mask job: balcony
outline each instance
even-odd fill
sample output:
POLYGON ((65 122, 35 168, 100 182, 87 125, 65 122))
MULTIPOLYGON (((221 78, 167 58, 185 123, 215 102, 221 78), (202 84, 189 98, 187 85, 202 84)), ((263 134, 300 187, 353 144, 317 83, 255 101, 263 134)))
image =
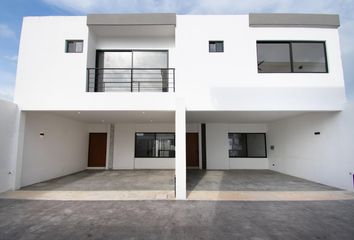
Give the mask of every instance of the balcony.
POLYGON ((175 92, 175 68, 87 68, 87 92, 175 92))

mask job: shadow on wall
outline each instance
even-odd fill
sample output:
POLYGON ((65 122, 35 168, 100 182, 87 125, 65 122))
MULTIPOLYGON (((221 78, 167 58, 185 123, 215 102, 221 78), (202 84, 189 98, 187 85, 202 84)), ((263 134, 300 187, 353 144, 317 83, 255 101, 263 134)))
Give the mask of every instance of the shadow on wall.
POLYGON ((16 104, 4 100, 0 100, 0 193, 14 188, 15 184, 16 165, 17 159, 17 143, 19 116, 19 110, 16 104))

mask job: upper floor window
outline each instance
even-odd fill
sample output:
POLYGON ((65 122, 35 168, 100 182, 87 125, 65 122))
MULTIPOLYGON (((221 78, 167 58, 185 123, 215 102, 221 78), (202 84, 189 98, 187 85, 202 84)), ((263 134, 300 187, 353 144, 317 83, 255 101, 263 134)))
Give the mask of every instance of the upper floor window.
POLYGON ((222 41, 209 41, 209 52, 224 52, 224 42, 222 41))
POLYGON ((66 40, 66 53, 82 53, 83 51, 83 40, 66 40))
POLYGON ((328 73, 325 42, 297 41, 257 41, 257 57, 258 73, 328 73))

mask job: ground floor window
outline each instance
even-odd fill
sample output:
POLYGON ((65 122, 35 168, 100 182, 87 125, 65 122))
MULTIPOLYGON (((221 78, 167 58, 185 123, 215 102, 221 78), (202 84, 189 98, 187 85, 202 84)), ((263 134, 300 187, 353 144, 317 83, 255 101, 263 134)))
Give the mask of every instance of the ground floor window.
POLYGON ((228 133, 229 147, 229 158, 267 158, 266 145, 266 137, 265 133, 228 133))
POLYGON ((138 158, 175 158, 175 133, 142 133, 140 132, 135 134, 135 157, 138 158))

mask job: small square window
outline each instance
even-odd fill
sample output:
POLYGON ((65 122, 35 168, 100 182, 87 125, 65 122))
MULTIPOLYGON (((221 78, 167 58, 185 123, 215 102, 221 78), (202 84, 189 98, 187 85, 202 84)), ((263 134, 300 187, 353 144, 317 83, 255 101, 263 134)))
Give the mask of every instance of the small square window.
POLYGON ((224 42, 222 41, 209 41, 209 52, 224 52, 224 42))
POLYGON ((82 53, 83 51, 83 40, 66 40, 66 53, 82 53))

